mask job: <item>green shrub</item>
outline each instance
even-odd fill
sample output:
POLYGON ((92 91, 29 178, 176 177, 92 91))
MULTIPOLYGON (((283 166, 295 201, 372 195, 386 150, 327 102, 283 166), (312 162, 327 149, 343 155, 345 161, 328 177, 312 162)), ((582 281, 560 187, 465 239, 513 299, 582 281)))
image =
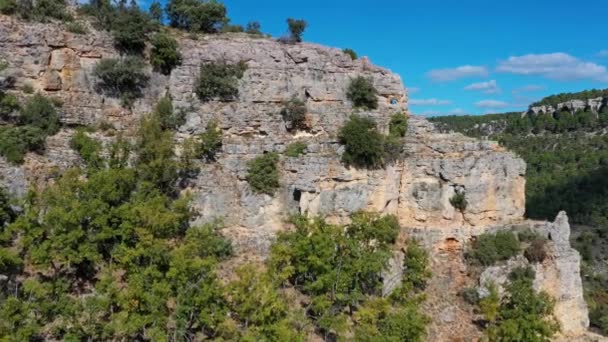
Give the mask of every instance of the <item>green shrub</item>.
POLYGON ((148 14, 139 9, 136 3, 133 1, 129 7, 119 8, 112 22, 112 34, 116 48, 122 52, 134 54, 139 54, 143 52, 148 34, 154 29, 153 22, 148 14))
POLYGON ((496 316, 488 319, 489 323, 485 333, 489 341, 549 341, 559 330, 559 325, 553 314, 555 301, 544 292, 537 293, 533 288, 534 272, 531 268, 521 268, 513 271, 509 277, 510 283, 506 285, 506 294, 502 299, 496 316))
POLYGON ((180 111, 175 112, 172 104, 172 100, 169 94, 167 94, 158 101, 153 111, 153 115, 157 118, 163 130, 172 130, 176 129, 184 124, 186 120, 185 113, 186 112, 180 111))
POLYGON ((152 48, 150 54, 150 62, 154 68, 154 70, 166 75, 169 75, 175 66, 181 65, 182 58, 177 41, 166 33, 156 33, 151 40, 152 48))
POLYGON ((485 266, 489 266, 494 264, 498 261, 506 260, 518 254, 520 249, 520 243, 512 232, 508 231, 502 231, 494 234, 490 233, 485 233, 477 236, 472 249, 467 254, 467 258, 472 261, 485 266))
POLYGON ((46 134, 40 128, 29 126, 24 126, 20 127, 0 127, 0 154, 4 156, 10 163, 21 164, 24 160, 25 154, 30 151, 40 153, 44 150, 46 134))
POLYGON ((0 90, 0 119, 5 120, 10 120, 10 115, 19 109, 19 103, 17 98, 13 95, 4 93, 0 90))
POLYGON ((528 242, 540 239, 542 239, 542 238, 539 233, 536 232, 529 228, 526 229, 518 232, 517 235, 520 242, 528 242))
POLYGON ((400 230, 397 218, 393 216, 380 216, 374 213, 358 212, 351 217, 351 223, 345 226, 333 225, 318 217, 311 219, 300 214, 291 218, 294 229, 280 234, 270 250, 269 271, 279 285, 289 285, 310 298, 305 308, 317 331, 332 340, 338 340, 353 333, 349 328, 354 328, 354 341, 422 341, 428 319, 418 309, 421 303, 416 284, 424 283, 428 259, 421 249, 410 244, 403 264, 411 267, 403 279, 401 288, 389 298, 382 297, 382 272, 393 254, 392 249, 400 230))
POLYGON ((358 167, 375 168, 379 167, 383 164, 384 150, 384 136, 378 132, 375 122, 371 119, 361 117, 356 115, 352 115, 345 125, 340 131, 338 136, 340 143, 345 144, 345 150, 342 156, 342 161, 348 165, 353 165, 358 167))
POLYGON ((200 100, 204 102, 217 98, 223 101, 233 100, 238 94, 238 80, 242 78, 247 68, 247 64, 242 61, 236 64, 229 64, 225 62, 206 63, 201 65, 199 76, 195 84, 195 91, 200 100))
POLYGON ((35 91, 34 87, 29 83, 25 83, 27 84, 23 84, 21 88, 21 91, 27 94, 33 94, 35 91))
POLYGON ((463 300, 469 304, 473 305, 477 305, 479 303, 480 299, 479 294, 477 288, 473 287, 463 288, 459 293, 459 294, 463 299, 463 300))
POLYGON ((403 113, 394 113, 391 117, 389 123, 389 136, 398 137, 404 137, 407 131, 408 125, 408 117, 403 113))
POLYGON ((100 155, 101 150, 102 146, 100 142, 90 137, 86 134, 84 130, 78 130, 74 135, 71 140, 70 144, 73 149, 78 153, 86 165, 90 168, 96 169, 103 166, 102 159, 100 155))
POLYGON ((245 28, 244 27, 240 25, 235 25, 227 24, 223 26, 221 30, 222 33, 240 33, 245 32, 245 28))
POLYGON ((0 0, 0 13, 7 15, 11 15, 16 13, 18 9, 17 2, 14 0, 0 0))
POLYGON ((151 4, 148 11, 150 16, 152 20, 159 24, 162 24, 163 20, 163 11, 162 6, 160 2, 155 0, 151 4))
POLYGON ((450 203, 453 207, 461 212, 465 212, 468 203, 467 202, 465 195, 465 193, 461 191, 458 191, 449 199, 450 203))
POLYGON ((485 285, 489 293, 486 297, 480 299, 478 303, 480 310, 486 321, 492 322, 495 321, 499 314, 500 306, 500 298, 497 286, 493 283, 485 285))
POLYGON ((305 117, 307 110, 305 103, 301 100, 295 97, 288 101, 285 105, 281 112, 284 121, 286 122, 288 130, 306 129, 305 117))
POLYGON ((247 23, 247 25, 245 31, 246 33, 254 35, 262 35, 260 22, 254 21, 247 23))
POLYGON ((348 55, 353 60, 357 60, 358 58, 357 54, 354 50, 349 48, 346 48, 342 50, 343 52, 344 53, 348 55))
POLYGON ((378 106, 377 91, 373 85, 372 81, 362 76, 358 76, 350 81, 347 91, 347 98, 353 103, 354 107, 359 107, 369 109, 376 109, 378 106))
POLYGON ((302 42, 302 35, 304 32, 307 26, 307 22, 301 19, 297 19, 289 18, 287 20, 289 32, 290 32, 290 40, 293 42, 297 43, 302 42))
MULTIPOLYGON (((227 287, 226 296, 228 303, 234 314, 233 317, 241 324, 243 332, 241 338, 232 337, 226 340, 277 341, 304 341, 305 334, 303 322, 296 322, 294 316, 290 314, 289 305, 283 293, 277 288, 268 272, 267 272, 248 264, 240 267, 236 270, 237 280, 232 281, 227 287)), ((292 308, 292 312, 297 311, 292 308)))
MULTIPOLYGON (((97 29, 104 30, 111 30, 114 21, 117 16, 117 13, 120 9, 115 6, 113 2, 109 0, 93 0, 81 4, 78 11, 93 18, 95 20, 92 20, 93 24, 97 29)), ((121 5, 122 10, 127 6, 124 2, 121 5)))
POLYGON ((214 0, 171 0, 167 3, 166 10, 167 16, 169 20, 170 26, 190 31, 197 31, 207 33, 215 33, 220 31, 224 24, 228 23, 228 18, 226 17, 227 11, 223 4, 214 0))
MULTIPOLYGON (((67 4, 65 0, 38 0, 34 2, 33 1, 34 5, 31 11, 31 18, 38 21, 45 22, 50 18, 59 20, 64 21, 70 21, 73 19, 71 15, 67 9, 67 4)), ((24 12, 21 16, 29 17, 24 12)))
POLYGON ((166 194, 172 194, 175 190, 175 185, 177 182, 179 174, 178 163, 175 157, 174 144, 174 136, 172 130, 164 129, 158 115, 151 114, 141 120, 137 138, 136 149, 137 158, 136 165, 138 172, 138 177, 152 185, 166 194))
POLYGON ((94 75, 99 79, 98 86, 100 90, 110 96, 122 99, 124 105, 130 106, 134 100, 142 96, 142 91, 147 85, 149 78, 144 71, 145 65, 141 59, 136 57, 126 57, 122 59, 103 59, 95 66, 94 75))
POLYGON ((266 153, 257 157, 249 162, 246 179, 254 192, 267 194, 272 196, 280 186, 279 179, 279 173, 277 164, 279 160, 278 154, 274 153, 266 153))
POLYGON ((304 154, 307 147, 307 145, 303 142, 297 141, 292 143, 287 146, 284 153, 286 156, 296 158, 304 154))
POLYGON ((70 32, 77 34, 81 34, 82 35, 87 33, 88 31, 87 27, 81 22, 75 21, 74 22, 70 22, 66 23, 66 29, 70 32))
POLYGON ((212 120, 208 124, 204 132, 200 136, 200 155, 208 161, 216 161, 216 154, 221 150, 222 144, 222 132, 218 125, 216 121, 212 120))
POLYGON ((29 125, 41 129, 45 134, 50 135, 57 133, 60 127, 59 116, 51 100, 48 98, 40 94, 36 94, 27 101, 20 111, 19 122, 20 125, 29 125))

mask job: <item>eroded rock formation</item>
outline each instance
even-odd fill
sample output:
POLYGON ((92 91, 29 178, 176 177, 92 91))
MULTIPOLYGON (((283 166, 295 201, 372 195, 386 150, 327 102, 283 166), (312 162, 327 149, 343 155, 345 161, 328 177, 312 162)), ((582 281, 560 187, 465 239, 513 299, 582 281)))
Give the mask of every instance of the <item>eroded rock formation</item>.
MULTIPOLYGON (((365 57, 354 61, 340 50, 312 44, 284 45, 270 39, 257 39, 238 34, 179 38, 184 63, 167 76, 152 73, 149 85, 130 111, 121 107, 119 100, 100 95, 96 88, 92 70, 99 59, 118 56, 107 33, 93 31, 83 36, 67 32, 57 25, 25 23, 0 15, 0 57, 8 61, 12 71, 9 92, 26 97, 20 90, 26 83, 42 93, 62 99, 62 120, 68 127, 47 140, 47 152, 43 155, 29 154, 23 167, 0 162, 1 183, 13 194, 22 195, 30 184, 44 183, 60 170, 79 164, 78 156, 68 147, 73 125, 91 125, 106 122, 128 135, 132 133, 140 117, 149 111, 161 96, 170 94, 176 108, 187 111, 187 122, 179 129, 178 140, 200 133, 212 119, 222 128, 223 146, 215 163, 200 162, 201 172, 188 185, 200 223, 222 217, 238 251, 263 257, 277 231, 283 229, 285 216, 293 211, 325 216, 334 221, 346 221, 349 215, 359 210, 370 210, 397 215, 403 228, 402 238, 413 237, 420 238, 431 251, 434 277, 430 285, 427 309, 433 316, 429 339, 477 338, 480 333, 471 321, 471 315, 459 306, 458 290, 472 282, 468 277, 463 253, 470 238, 487 230, 525 223, 523 219, 525 199, 525 163, 512 153, 491 142, 472 139, 459 134, 441 134, 425 118, 410 117, 403 157, 379 170, 363 170, 345 167, 340 161, 342 149, 336 138, 337 132, 354 109, 345 94, 350 78, 361 75, 370 78, 379 92, 379 108, 372 111, 357 110, 359 114, 374 119, 382 131, 387 132, 390 114, 407 110, 407 93, 398 75, 373 65, 365 57), (239 97, 234 101, 200 102, 193 91, 200 63, 220 60, 246 63, 248 68, 239 84, 239 97), (274 196, 253 193, 245 179, 248 161, 265 152, 282 152, 294 140, 307 143, 306 155, 298 158, 283 157, 281 161, 281 190, 274 196), (295 96, 306 102, 308 131, 290 132, 280 114, 285 102, 295 96), (464 194, 469 205, 463 211, 456 210, 450 202, 456 192, 464 194)), ((571 333, 586 329, 586 313, 578 271, 578 255, 563 238, 567 224, 559 219, 545 227, 555 227, 553 260, 537 269, 539 287, 555 295, 560 304, 557 314, 563 319, 578 317, 563 328, 571 333)), ((387 277, 400 272, 398 257, 387 277)))

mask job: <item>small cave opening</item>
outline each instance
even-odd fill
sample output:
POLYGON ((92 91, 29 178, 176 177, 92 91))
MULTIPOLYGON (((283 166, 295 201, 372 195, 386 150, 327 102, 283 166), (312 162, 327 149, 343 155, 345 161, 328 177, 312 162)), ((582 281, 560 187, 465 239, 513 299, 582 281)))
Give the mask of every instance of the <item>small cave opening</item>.
POLYGON ((299 203, 300 200, 302 195, 301 190, 297 189, 294 189, 293 194, 293 200, 299 203))

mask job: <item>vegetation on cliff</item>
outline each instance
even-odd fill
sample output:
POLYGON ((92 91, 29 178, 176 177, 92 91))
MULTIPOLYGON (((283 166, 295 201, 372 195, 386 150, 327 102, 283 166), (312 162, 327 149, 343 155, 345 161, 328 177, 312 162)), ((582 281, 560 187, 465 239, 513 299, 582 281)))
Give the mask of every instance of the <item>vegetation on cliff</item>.
POLYGON ((382 271, 386 266, 399 230, 396 218, 368 213, 358 213, 348 226, 330 225, 320 218, 310 219, 300 216, 292 218, 295 231, 283 233, 273 247, 266 271, 248 264, 239 268, 233 281, 221 282, 216 274, 217 265, 231 256, 231 244, 218 234, 222 224, 215 222, 193 227, 187 197, 178 196, 182 165, 173 153, 173 131, 163 126, 158 113, 152 113, 142 120, 137 139, 133 145, 119 138, 108 148, 110 153, 103 157, 101 145, 84 130, 77 132, 71 144, 84 160, 87 167, 71 169, 46 188, 31 192, 20 204, 23 211, 17 215, 4 194, 0 192, 0 273, 6 276, 0 284, 0 336, 12 340, 56 339, 63 340, 111 339, 176 340, 202 339, 224 340, 301 340, 316 329, 326 336, 356 336, 360 341, 375 338, 421 341, 427 319, 417 310, 428 274, 425 253, 412 242, 406 250, 406 271, 401 288, 387 298, 381 297, 382 271), (290 295, 294 290, 310 299, 298 302, 290 295), (131 150, 137 157, 134 164, 128 162, 131 150))
POLYGON ((357 77, 352 79, 348 87, 347 92, 347 98, 352 102, 354 107, 359 107, 369 109, 376 109, 378 106, 377 91, 373 85, 372 81, 362 76, 357 77))
POLYGON ((529 341, 548 342, 555 333, 559 331, 559 325, 553 315, 554 301, 544 292, 537 293, 533 288, 534 272, 531 268, 518 268, 509 273, 509 282, 505 287, 506 295, 501 298, 497 296, 495 290, 490 289, 490 294, 485 302, 481 301, 480 305, 487 321, 485 333, 489 341, 529 341))
POLYGON ((7 111, 5 119, 9 124, 0 128, 0 153, 9 161, 17 164, 22 163, 27 152, 43 152, 45 145, 45 138, 50 135, 56 134, 60 127, 59 117, 54 102, 40 94, 36 94, 27 99, 23 105, 20 105, 14 97, 7 96, 10 100, 10 104, 4 107, 7 111), (18 115, 12 115, 18 110, 18 115))

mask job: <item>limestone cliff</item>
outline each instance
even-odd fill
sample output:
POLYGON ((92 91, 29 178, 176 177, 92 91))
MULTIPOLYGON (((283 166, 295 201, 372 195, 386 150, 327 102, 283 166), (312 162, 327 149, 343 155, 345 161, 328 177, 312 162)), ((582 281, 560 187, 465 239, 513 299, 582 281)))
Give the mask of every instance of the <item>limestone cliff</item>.
POLYGON ((555 106, 547 105, 534 106, 530 106, 529 110, 524 113, 530 113, 537 114, 541 113, 550 114, 564 110, 566 110, 572 114, 574 114, 578 111, 590 110, 592 113, 597 114, 604 108, 608 105, 608 97, 598 97, 596 98, 592 98, 585 100, 570 100, 565 102, 559 103, 555 106))
MULTIPOLYGON (((99 95, 91 69, 102 58, 117 56, 109 35, 92 30, 87 36, 69 33, 57 25, 25 23, 0 15, 0 57, 10 63, 10 92, 20 97, 28 96, 18 89, 29 83, 35 90, 62 99, 62 121, 66 126, 60 133, 47 139, 47 149, 44 155, 29 154, 23 167, 0 162, 1 181, 13 194, 22 195, 29 185, 47 182, 58 171, 80 163, 78 157, 68 146, 73 126, 109 123, 128 136, 141 116, 150 110, 160 96, 170 93, 176 107, 187 111, 187 122, 179 129, 178 140, 200 133, 211 119, 218 121, 223 133, 223 146, 216 163, 200 163, 201 171, 187 186, 200 222, 222 218, 238 251, 263 257, 276 232, 283 229, 286 215, 294 211, 325 216, 334 221, 346 221, 350 214, 362 209, 397 215, 403 229, 402 237, 417 237, 426 243, 432 254, 434 278, 430 286, 427 310, 434 315, 429 340, 475 339, 481 334, 472 322, 472 315, 460 306, 457 292, 470 282, 462 255, 471 237, 488 230, 526 223, 524 219, 525 162, 492 142, 471 139, 459 134, 441 134, 425 118, 410 117, 403 158, 379 170, 363 170, 345 167, 340 161, 342 149, 336 138, 337 132, 354 109, 345 94, 349 79, 361 75, 371 78, 379 93, 379 108, 372 111, 359 111, 360 115, 372 118, 386 132, 390 115, 398 111, 407 111, 407 93, 399 76, 372 64, 365 57, 354 61, 340 50, 312 44, 284 45, 274 40, 235 34, 178 38, 184 62, 167 77, 150 71, 150 85, 131 110, 123 109, 119 100, 99 95), (246 61, 248 68, 239 85, 239 97, 234 101, 215 101, 201 103, 192 91, 200 63, 219 60, 246 61), (245 179, 247 161, 265 152, 281 152, 295 140, 307 142, 306 155, 298 158, 281 157, 281 190, 273 197, 252 192, 245 179), (306 102, 308 130, 296 133, 289 132, 280 114, 285 101, 297 96, 306 102), (469 204, 462 212, 454 209, 449 200, 456 192, 464 193, 469 204)), ((588 325, 578 270, 578 255, 566 241, 555 241, 554 259, 539 271, 538 286, 553 292, 559 302, 557 314, 566 322, 569 314, 578 318, 562 326, 565 333, 580 333, 588 325)), ((398 265, 391 273, 400 272, 398 265)))

